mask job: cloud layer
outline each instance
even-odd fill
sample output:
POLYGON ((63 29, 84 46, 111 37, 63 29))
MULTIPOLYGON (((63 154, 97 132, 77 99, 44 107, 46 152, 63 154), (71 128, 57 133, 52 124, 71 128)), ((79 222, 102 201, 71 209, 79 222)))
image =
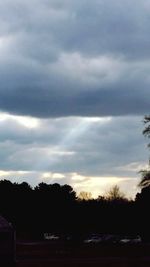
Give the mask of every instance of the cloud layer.
POLYGON ((150 70, 149 53, 149 6, 148 2, 144 0, 140 2, 132 1, 121 2, 116 0, 110 1, 98 0, 82 2, 75 1, 20 1, 16 0, 12 2, 7 0, 6 2, 0 1, 0 51, 1 55, 0 64, 1 83, 0 96, 0 106, 1 110, 20 115, 28 115, 36 117, 60 117, 73 115, 76 116, 100 116, 145 114, 149 112, 149 101, 150 96, 149 83, 150 79, 149 74, 150 70))

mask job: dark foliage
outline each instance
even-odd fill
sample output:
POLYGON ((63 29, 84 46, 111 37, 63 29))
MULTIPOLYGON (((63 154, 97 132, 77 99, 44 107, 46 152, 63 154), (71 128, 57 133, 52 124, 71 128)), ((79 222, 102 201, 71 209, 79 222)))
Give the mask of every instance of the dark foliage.
POLYGON ((26 183, 17 184, 6 180, 4 180, 0 182, 0 213, 13 223, 18 235, 21 235, 40 238, 43 237, 43 233, 46 232, 71 235, 78 239, 78 240, 89 233, 94 233, 137 234, 141 233, 148 236, 150 231, 148 226, 150 222, 147 215, 147 211, 146 207, 150 200, 150 187, 143 188, 141 192, 137 194, 135 202, 124 198, 113 199, 109 199, 102 197, 85 201, 77 199, 76 194, 70 185, 49 184, 41 183, 33 189, 26 183))
POLYGON ((136 207, 136 208, 138 212, 138 216, 137 223, 139 226, 140 231, 141 235, 142 236, 144 241, 150 241, 150 219, 149 212, 150 194, 150 186, 147 186, 142 188, 141 193, 138 193, 136 196, 136 201, 135 199, 136 207))

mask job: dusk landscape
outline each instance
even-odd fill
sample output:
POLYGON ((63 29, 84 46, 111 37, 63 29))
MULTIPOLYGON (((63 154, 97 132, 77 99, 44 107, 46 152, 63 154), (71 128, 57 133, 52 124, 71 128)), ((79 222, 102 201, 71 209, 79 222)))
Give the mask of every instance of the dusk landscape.
POLYGON ((150 221, 149 217, 150 189, 149 145, 150 141, 150 19, 150 2, 145 0, 137 1, 109 0, 48 0, 13 0, 0 1, 0 252, 0 264, 6 265, 7 260, 11 266, 21 267, 52 266, 87 266, 123 266, 142 267, 150 265, 150 221))

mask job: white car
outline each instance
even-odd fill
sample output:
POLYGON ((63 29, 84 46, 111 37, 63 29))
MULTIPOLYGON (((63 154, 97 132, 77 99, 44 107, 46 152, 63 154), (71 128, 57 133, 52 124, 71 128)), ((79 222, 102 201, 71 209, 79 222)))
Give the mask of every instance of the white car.
POLYGON ((84 240, 84 243, 90 244, 88 243, 98 243, 102 242, 102 238, 100 237, 98 237, 94 236, 96 237, 92 237, 88 239, 84 240))
POLYGON ((125 238, 120 240, 120 243, 126 244, 127 243, 133 244, 137 244, 141 242, 142 241, 140 236, 138 236, 134 238, 125 238))
POLYGON ((44 233, 44 239, 47 240, 58 240, 59 238, 60 237, 49 233, 44 233))

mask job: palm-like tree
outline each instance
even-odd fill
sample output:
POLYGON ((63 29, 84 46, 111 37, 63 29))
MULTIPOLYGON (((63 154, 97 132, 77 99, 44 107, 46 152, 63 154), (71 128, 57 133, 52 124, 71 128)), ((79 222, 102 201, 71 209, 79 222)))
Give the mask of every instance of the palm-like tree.
POLYGON ((146 125, 145 129, 143 130, 143 134, 148 137, 150 138, 150 115, 147 115, 146 117, 145 115, 144 122, 146 125))
MULTIPOLYGON (((141 172, 142 176, 141 180, 139 184, 140 187, 143 188, 149 186, 150 186, 150 159, 149 162, 149 168, 146 170, 142 170, 141 172)), ((145 130, 144 128, 143 133, 146 137, 150 138, 150 115, 147 115, 146 117, 145 115, 144 122, 146 125, 145 130)), ((148 147, 150 147, 150 143, 149 142, 148 147)))
POLYGON ((143 170, 140 172, 142 175, 141 182, 140 180, 139 186, 142 188, 146 188, 144 187, 150 186, 150 171, 148 168, 147 170, 143 170))

